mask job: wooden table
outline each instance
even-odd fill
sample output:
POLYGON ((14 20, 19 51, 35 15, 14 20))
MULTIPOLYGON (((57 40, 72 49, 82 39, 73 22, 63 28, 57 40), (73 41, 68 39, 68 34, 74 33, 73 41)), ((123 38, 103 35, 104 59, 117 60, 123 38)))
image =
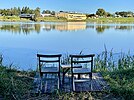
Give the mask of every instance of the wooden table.
MULTIPOLYGON (((70 64, 68 65, 61 65, 61 70, 62 68, 63 74, 62 82, 64 85, 64 78, 66 73, 71 69, 71 65, 70 64)), ((75 68, 82 68, 82 66, 78 64, 73 67, 75 68)), ((80 76, 81 75, 78 75, 78 79, 80 76)))

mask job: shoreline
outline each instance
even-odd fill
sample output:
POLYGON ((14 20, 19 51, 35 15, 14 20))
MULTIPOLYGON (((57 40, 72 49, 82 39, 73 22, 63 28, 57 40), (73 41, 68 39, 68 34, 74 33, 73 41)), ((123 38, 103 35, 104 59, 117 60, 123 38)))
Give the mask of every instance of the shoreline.
POLYGON ((134 22, 134 17, 129 17, 125 18, 127 17, 121 18, 88 18, 85 20, 68 20, 65 18, 50 17, 37 17, 37 18, 32 20, 18 17, 19 16, 0 16, 0 21, 3 22, 87 22, 91 23, 89 22, 94 23, 102 23, 100 24, 107 23, 120 23, 120 24, 124 23, 128 23, 133 24, 134 22))

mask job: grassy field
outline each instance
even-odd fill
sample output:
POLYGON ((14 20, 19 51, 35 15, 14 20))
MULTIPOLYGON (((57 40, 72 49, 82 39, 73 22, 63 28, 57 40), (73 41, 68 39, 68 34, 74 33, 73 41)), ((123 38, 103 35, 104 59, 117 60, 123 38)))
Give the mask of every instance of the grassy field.
POLYGON ((0 21, 15 22, 24 22, 31 21, 31 20, 23 18, 19 19, 21 18, 17 16, 0 16, 0 21))
MULTIPOLYGON (((87 18, 86 20, 81 20, 83 21, 90 22, 103 23, 120 23, 118 24, 125 23, 134 23, 134 17, 129 17, 127 18, 99 18, 95 19, 91 18, 87 18)), ((71 22, 78 22, 75 20, 68 20, 65 18, 50 17, 49 17, 38 17, 38 19, 37 17, 35 21, 42 22, 40 21, 47 22, 68 22, 66 21, 71 22)))
MULTIPOLYGON (((64 18, 50 17, 38 17, 34 19, 32 21, 41 22, 64 22, 68 21, 64 18)), ((0 16, 0 21, 4 21, 13 22, 21 22, 30 21, 32 20, 29 20, 30 19, 21 18, 17 16, 0 16)))
POLYGON ((108 82, 110 84, 111 90, 102 92, 91 92, 73 93, 64 93, 58 92, 51 94, 40 94, 38 95, 34 94, 30 94, 33 92, 31 92, 33 88, 33 78, 35 74, 35 72, 18 71, 15 69, 9 68, 2 66, 0 66, 0 91, 1 89, 0 95, 0 99, 5 98, 3 99, 12 100, 18 100, 29 99, 33 100, 35 99, 46 100, 50 99, 55 100, 77 100, 93 100, 97 99, 110 100, 125 100, 130 99, 128 100, 133 100, 134 98, 133 93, 134 95, 134 76, 133 78, 134 73, 134 69, 130 69, 117 71, 111 72, 103 72, 103 75, 104 77, 108 82))
POLYGON ((2 66, 0 66, 0 100, 3 98, 3 99, 12 100, 18 100, 26 98, 29 98, 30 96, 31 90, 33 85, 31 84, 33 84, 33 80, 34 72, 19 71, 14 68, 2 66))
MULTIPOLYGON (((127 18, 95 18, 97 19, 92 18, 88 18, 84 21, 89 22, 104 23, 134 23, 134 17, 131 17, 127 18)), ((38 17, 34 19, 34 21, 41 22, 65 22, 70 21, 65 18, 50 17, 38 17)), ((23 21, 21 22, 25 21, 23 22, 27 21, 31 21, 31 20, 23 18, 20 19, 18 16, 0 16, 0 21, 5 21, 14 22, 18 21, 16 22, 20 22, 23 21)), ((77 21, 74 20, 69 20, 75 22, 77 21)))
POLYGON ((131 17, 127 18, 96 18, 98 19, 89 18, 85 21, 90 22, 104 23, 134 23, 134 17, 131 17))
POLYGON ((97 55, 95 59, 95 71, 101 72, 104 78, 108 83, 110 85, 110 89, 109 93, 111 93, 121 98, 121 100, 134 100, 134 56, 129 54, 131 53, 129 51, 128 54, 126 54, 122 53, 118 54, 118 58, 114 59, 114 56, 112 50, 109 52, 107 50, 105 45, 105 51, 104 51, 100 54, 97 55))
POLYGON ((114 72, 104 71, 103 74, 104 78, 106 79, 109 84, 111 89, 110 92, 117 96, 119 96, 122 98, 120 99, 129 100, 134 100, 134 67, 133 67, 131 68, 130 68, 118 70, 112 71, 114 72))
POLYGON ((62 18, 52 17, 39 17, 35 19, 35 21, 40 22, 66 22, 67 21, 66 18, 62 18))
POLYGON ((88 100, 103 99, 105 100, 110 99, 119 100, 120 96, 113 95, 113 94, 106 91, 107 92, 91 92, 73 93, 66 93, 58 92, 50 94, 34 94, 32 91, 33 87, 33 80, 35 73, 34 71, 19 71, 16 69, 10 67, 0 66, 0 96, 0 100, 2 99, 7 100, 39 100, 70 100, 88 100))

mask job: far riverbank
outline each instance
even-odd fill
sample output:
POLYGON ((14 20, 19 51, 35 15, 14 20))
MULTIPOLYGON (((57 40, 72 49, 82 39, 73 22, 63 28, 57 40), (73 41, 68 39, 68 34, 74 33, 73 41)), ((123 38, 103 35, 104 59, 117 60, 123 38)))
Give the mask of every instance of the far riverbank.
POLYGON ((28 22, 32 21, 39 22, 90 22, 94 23, 92 22, 101 23, 132 23, 130 24, 134 23, 134 17, 119 18, 88 18, 85 20, 77 21, 79 20, 68 20, 65 18, 50 17, 38 17, 32 20, 23 18, 21 18, 18 16, 0 16, 0 21, 11 22, 28 22))

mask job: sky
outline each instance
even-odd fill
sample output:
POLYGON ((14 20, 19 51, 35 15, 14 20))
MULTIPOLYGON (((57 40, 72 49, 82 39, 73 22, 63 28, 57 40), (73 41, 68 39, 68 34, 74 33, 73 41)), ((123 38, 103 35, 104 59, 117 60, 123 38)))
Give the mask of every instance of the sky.
POLYGON ((40 11, 47 10, 52 10, 57 12, 62 10, 63 11, 72 11, 86 13, 94 13, 96 12, 98 8, 102 8, 106 10, 105 11, 112 13, 116 12, 117 11, 133 11, 134 13, 134 0, 0 0, 1 1, 0 5, 0 9, 15 7, 22 7, 20 8, 27 6, 31 8, 32 9, 36 9, 34 8, 38 7, 42 10, 40 11))

